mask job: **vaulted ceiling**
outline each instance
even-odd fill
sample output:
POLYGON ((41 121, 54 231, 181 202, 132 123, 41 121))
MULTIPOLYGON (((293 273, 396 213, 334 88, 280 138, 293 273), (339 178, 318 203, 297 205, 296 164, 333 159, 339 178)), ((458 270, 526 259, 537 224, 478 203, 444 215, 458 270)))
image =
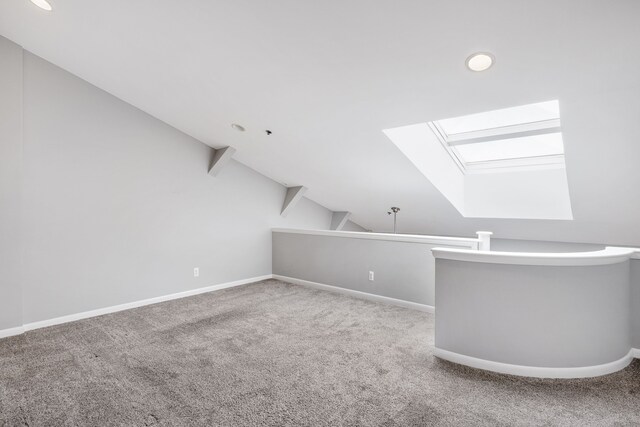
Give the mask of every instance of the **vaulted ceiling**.
POLYGON ((391 205, 402 207, 398 219, 400 232, 467 235, 481 229, 492 230, 498 237, 640 245, 640 24, 640 3, 633 0, 522 1, 518 0, 419 1, 201 0, 162 1, 144 0, 50 0, 55 10, 46 14, 26 0, 0 1, 0 35, 215 148, 230 145, 238 149, 234 158, 281 183, 307 186, 309 198, 333 210, 353 212, 352 220, 375 231, 389 231, 393 225, 386 213, 391 205), (553 99, 560 101, 568 180, 574 221, 488 219, 465 219, 382 133, 383 129, 553 99), (486 72, 472 73, 463 66, 468 54, 487 50, 496 56, 496 65, 486 72), (236 132, 229 124, 241 123, 248 131, 236 132))

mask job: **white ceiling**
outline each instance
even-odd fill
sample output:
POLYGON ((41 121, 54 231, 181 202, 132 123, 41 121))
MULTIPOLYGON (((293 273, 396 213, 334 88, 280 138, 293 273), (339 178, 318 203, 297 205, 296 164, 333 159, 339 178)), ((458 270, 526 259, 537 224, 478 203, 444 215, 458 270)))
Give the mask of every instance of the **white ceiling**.
POLYGON ((463 1, 277 0, 186 0, 176 1, 138 0, 51 0, 54 11, 46 14, 26 0, 0 0, 0 34, 42 57, 214 147, 231 145, 238 149, 235 158, 279 182, 309 187, 308 197, 333 210, 351 210, 355 222, 380 232, 392 229, 392 220, 385 213, 391 205, 402 207, 398 220, 400 232, 468 235, 480 229, 493 230, 498 237, 640 245, 640 24, 640 1, 474 0, 463 1), (382 133, 382 129, 553 99, 560 101, 573 221, 465 219, 382 133), (495 66, 485 73, 472 73, 463 66, 468 55, 476 51, 490 51, 496 56, 495 66), (230 123, 241 123, 248 131, 240 134, 230 128, 230 123), (274 135, 266 136, 263 129, 271 129, 274 135))

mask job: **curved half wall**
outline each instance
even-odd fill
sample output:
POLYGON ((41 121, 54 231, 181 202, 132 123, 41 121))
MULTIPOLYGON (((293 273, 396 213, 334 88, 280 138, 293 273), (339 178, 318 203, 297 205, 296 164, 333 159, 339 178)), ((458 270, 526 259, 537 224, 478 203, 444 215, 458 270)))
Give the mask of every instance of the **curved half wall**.
POLYGON ((436 261, 436 297, 437 301, 435 335, 436 356, 450 361, 486 370, 524 376, 566 378, 590 377, 614 372, 627 366, 633 359, 630 264, 637 254, 635 249, 610 247, 600 251, 556 254, 539 253, 484 252, 439 248, 432 251, 436 261))

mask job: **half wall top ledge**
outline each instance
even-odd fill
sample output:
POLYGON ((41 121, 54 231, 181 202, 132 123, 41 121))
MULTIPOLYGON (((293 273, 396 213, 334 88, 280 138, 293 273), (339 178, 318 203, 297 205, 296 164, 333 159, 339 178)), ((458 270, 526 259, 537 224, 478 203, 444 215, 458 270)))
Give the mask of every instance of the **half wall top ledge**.
POLYGON ((440 259, 480 263, 540 266, 573 266, 606 265, 623 262, 633 259, 640 259, 640 248, 614 247, 607 247, 601 250, 585 252, 551 253, 506 252, 498 251, 476 251, 463 249, 437 248, 431 249, 435 259, 440 259))
POLYGON ((544 102, 437 121, 421 123, 383 130, 386 135, 414 165, 418 168, 464 217, 567 220, 573 219, 566 173, 562 135, 560 129, 559 106, 557 101, 544 102))

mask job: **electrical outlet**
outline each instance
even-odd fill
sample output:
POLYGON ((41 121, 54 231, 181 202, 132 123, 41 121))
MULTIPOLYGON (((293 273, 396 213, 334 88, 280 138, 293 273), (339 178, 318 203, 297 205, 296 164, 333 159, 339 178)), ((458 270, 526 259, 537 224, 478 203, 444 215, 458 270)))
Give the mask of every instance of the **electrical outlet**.
POLYGON ((374 271, 369 271, 369 281, 374 281, 374 271))
POLYGON ((194 277, 199 277, 199 268, 197 267, 195 267, 193 271, 194 277))

